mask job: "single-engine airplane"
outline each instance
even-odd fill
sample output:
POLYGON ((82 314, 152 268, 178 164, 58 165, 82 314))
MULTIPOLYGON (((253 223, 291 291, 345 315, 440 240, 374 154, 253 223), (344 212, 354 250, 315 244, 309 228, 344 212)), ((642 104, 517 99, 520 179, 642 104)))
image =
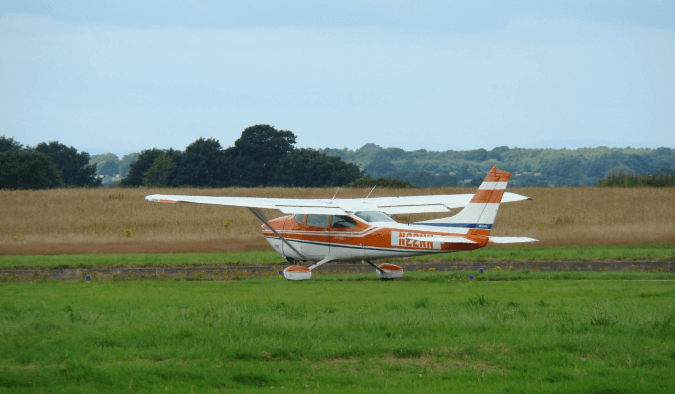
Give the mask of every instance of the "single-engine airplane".
POLYGON ((160 195, 146 195, 147 201, 172 203, 179 202, 247 207, 262 223, 262 232, 272 247, 292 264, 283 271, 287 280, 310 280, 312 270, 330 261, 362 260, 373 266, 381 280, 402 277, 403 271, 400 266, 388 263, 376 265, 371 261, 380 258, 405 257, 480 249, 489 243, 513 243, 538 241, 527 237, 497 237, 490 234, 500 203, 526 200, 530 198, 518 194, 504 192, 511 174, 493 167, 474 195, 469 194, 371 198, 343 199, 293 199, 267 198, 160 195), (461 212, 453 216, 407 224, 395 222, 389 215, 437 212, 449 212, 452 208, 463 208, 461 212), (260 209, 276 209, 288 215, 271 220, 264 216, 260 209), (298 266, 298 262, 315 262, 310 267, 298 266))

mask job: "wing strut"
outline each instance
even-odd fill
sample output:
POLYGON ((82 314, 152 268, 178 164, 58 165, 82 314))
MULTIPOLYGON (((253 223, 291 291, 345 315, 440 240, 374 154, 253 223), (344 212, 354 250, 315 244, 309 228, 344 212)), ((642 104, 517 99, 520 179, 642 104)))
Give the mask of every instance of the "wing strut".
POLYGON ((330 256, 326 256, 325 258, 320 261, 309 267, 307 267, 311 270, 312 270, 323 264, 333 260, 336 258, 330 256))
POLYGON ((384 273, 384 271, 379 267, 370 261, 368 260, 363 260, 366 262, 370 265, 374 267, 374 268, 382 273, 384 273))
POLYGON ((254 208, 248 207, 249 210, 260 220, 278 237, 291 249, 300 256, 304 259, 307 258, 295 248, 270 225, 264 215, 258 208, 254 208))

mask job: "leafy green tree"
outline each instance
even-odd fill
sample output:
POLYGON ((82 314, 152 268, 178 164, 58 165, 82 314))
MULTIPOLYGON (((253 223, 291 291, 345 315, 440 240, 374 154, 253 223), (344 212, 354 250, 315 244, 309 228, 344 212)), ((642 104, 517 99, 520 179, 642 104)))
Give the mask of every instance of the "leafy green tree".
POLYGON ((484 161, 488 159, 488 153, 485 149, 481 148, 480 149, 472 150, 463 152, 464 159, 467 160, 471 161, 480 162, 484 161))
POLYGON ((471 180, 467 185, 468 186, 473 186, 477 187, 481 185, 485 178, 479 177, 471 180))
POLYGON ((5 135, 1 135, 3 136, 0 136, 0 153, 4 152, 13 151, 20 151, 24 149, 23 145, 21 144, 12 137, 8 138, 5 137, 5 135))
POLYGON ((49 157, 43 154, 35 152, 19 151, 7 151, 0 154, 0 189, 40 189, 58 187, 63 185, 60 172, 55 164, 51 161, 49 157))
POLYGON ((143 182, 145 186, 161 187, 165 187, 168 185, 170 172, 172 164, 172 156, 169 154, 164 154, 159 156, 158 156, 152 166, 143 174, 143 182))
POLYGON ((113 176, 119 174, 119 167, 116 161, 107 161, 102 164, 98 170, 98 174, 100 175, 104 175, 113 176))
POLYGON ((330 156, 336 156, 341 157, 343 161, 353 163, 357 165, 361 168, 365 168, 369 163, 373 161, 373 156, 384 149, 374 143, 369 143, 354 151, 345 148, 341 150, 332 149, 328 148, 319 150, 320 152, 328 154, 330 156))
POLYGON ((662 167, 664 168, 660 168, 657 172, 657 174, 668 175, 672 176, 675 175, 675 170, 669 167, 662 167))
POLYGON ((90 155, 86 152, 78 152, 73 146, 69 147, 56 141, 46 143, 40 143, 33 149, 37 152, 47 155, 56 165, 61 174, 61 179, 65 185, 85 187, 98 187, 101 183, 101 179, 96 178, 96 164, 89 165, 90 155))
POLYGON ((222 149, 218 140, 211 138, 208 139, 200 138, 187 147, 182 154, 174 158, 175 165, 170 167, 169 176, 169 185, 174 186, 217 187, 225 187, 229 185, 229 177, 226 153, 222 149))
POLYGON ((596 157, 587 167, 587 171, 586 172, 587 176, 595 178, 600 178, 604 177, 606 172, 608 168, 608 163, 607 156, 596 157))
POLYGON ((488 157, 495 160, 500 161, 502 160, 502 154, 509 151, 509 148, 506 146, 501 146, 493 149, 488 153, 488 157))
POLYGON ((312 149, 295 149, 280 160, 273 173, 270 182, 271 185, 305 187, 344 186, 360 178, 363 174, 356 165, 350 163, 346 163, 337 157, 327 155, 312 149))
POLYGON ((396 171, 397 167, 389 161, 373 161, 365 167, 365 170, 368 175, 374 177, 382 177, 387 174, 396 171))
POLYGON ((119 160, 118 156, 112 153, 104 153, 106 154, 95 155, 91 156, 89 164, 96 164, 97 168, 97 175, 104 175, 113 176, 119 173, 119 160))
POLYGON ((121 186, 139 186, 143 185, 143 176, 154 163, 157 157, 166 153, 166 151, 159 149, 153 148, 151 149, 143 150, 138 156, 136 160, 131 163, 126 177, 121 182, 121 186))
POLYGON ((123 178, 127 176, 130 168, 131 163, 132 163, 138 159, 139 155, 140 154, 135 152, 123 156, 119 161, 118 164, 119 169, 119 173, 121 176, 123 178))
POLYGON ((660 168, 675 168, 675 150, 668 148, 649 149, 645 148, 610 148, 606 147, 569 149, 533 149, 497 147, 489 151, 482 149, 467 151, 451 151, 439 152, 420 150, 409 152, 390 148, 384 149, 374 144, 367 144, 357 150, 341 149, 323 149, 327 154, 341 157, 344 161, 354 163, 365 169, 370 176, 388 176, 393 172, 403 172, 414 173, 418 171, 424 171, 432 173, 453 173, 466 182, 476 178, 482 180, 492 165, 515 174, 530 175, 536 179, 524 179, 520 183, 517 175, 512 178, 513 184, 558 185, 595 185, 599 179, 607 175, 613 169, 623 169, 629 171, 652 173, 660 168))
POLYGON ((277 130, 269 125, 256 125, 247 128, 243 131, 241 136, 235 143, 234 147, 227 149, 228 164, 232 185, 237 186, 252 186, 267 185, 271 176, 280 160, 293 150, 297 138, 291 131, 283 130, 277 130))
POLYGON ((403 171, 399 171, 387 174, 386 178, 398 179, 412 183, 415 187, 434 187, 455 186, 459 184, 459 179, 457 176, 449 174, 434 174, 424 171, 409 172, 403 171))

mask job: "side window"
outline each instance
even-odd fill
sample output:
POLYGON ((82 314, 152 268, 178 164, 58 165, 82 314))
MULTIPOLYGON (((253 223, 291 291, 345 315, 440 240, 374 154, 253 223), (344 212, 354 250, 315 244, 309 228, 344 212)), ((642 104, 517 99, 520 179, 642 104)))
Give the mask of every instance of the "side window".
POLYGON ((355 221, 347 216, 333 216, 332 221, 332 227, 335 228, 349 228, 354 227, 357 225, 356 221, 355 221))
POLYGON ((304 215, 302 214, 297 214, 293 215, 293 217, 296 222, 300 224, 302 224, 304 215))
POLYGON ((308 226, 323 227, 327 228, 329 224, 329 216, 327 215, 307 215, 307 223, 306 223, 308 226))

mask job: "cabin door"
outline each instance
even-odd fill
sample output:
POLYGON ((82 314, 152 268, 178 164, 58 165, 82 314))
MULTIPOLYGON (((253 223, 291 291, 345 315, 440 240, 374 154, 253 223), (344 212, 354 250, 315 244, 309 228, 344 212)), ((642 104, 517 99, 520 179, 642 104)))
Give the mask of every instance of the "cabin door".
POLYGON ((310 260, 320 260, 329 255, 330 247, 330 215, 310 215, 312 214, 306 216, 305 230, 303 233, 302 248, 301 252, 310 260))
POLYGON ((356 221, 347 216, 340 216, 336 215, 331 217, 331 236, 330 255, 339 260, 350 260, 360 258, 362 248, 359 243, 362 239, 357 237, 358 233, 362 230, 356 221))

